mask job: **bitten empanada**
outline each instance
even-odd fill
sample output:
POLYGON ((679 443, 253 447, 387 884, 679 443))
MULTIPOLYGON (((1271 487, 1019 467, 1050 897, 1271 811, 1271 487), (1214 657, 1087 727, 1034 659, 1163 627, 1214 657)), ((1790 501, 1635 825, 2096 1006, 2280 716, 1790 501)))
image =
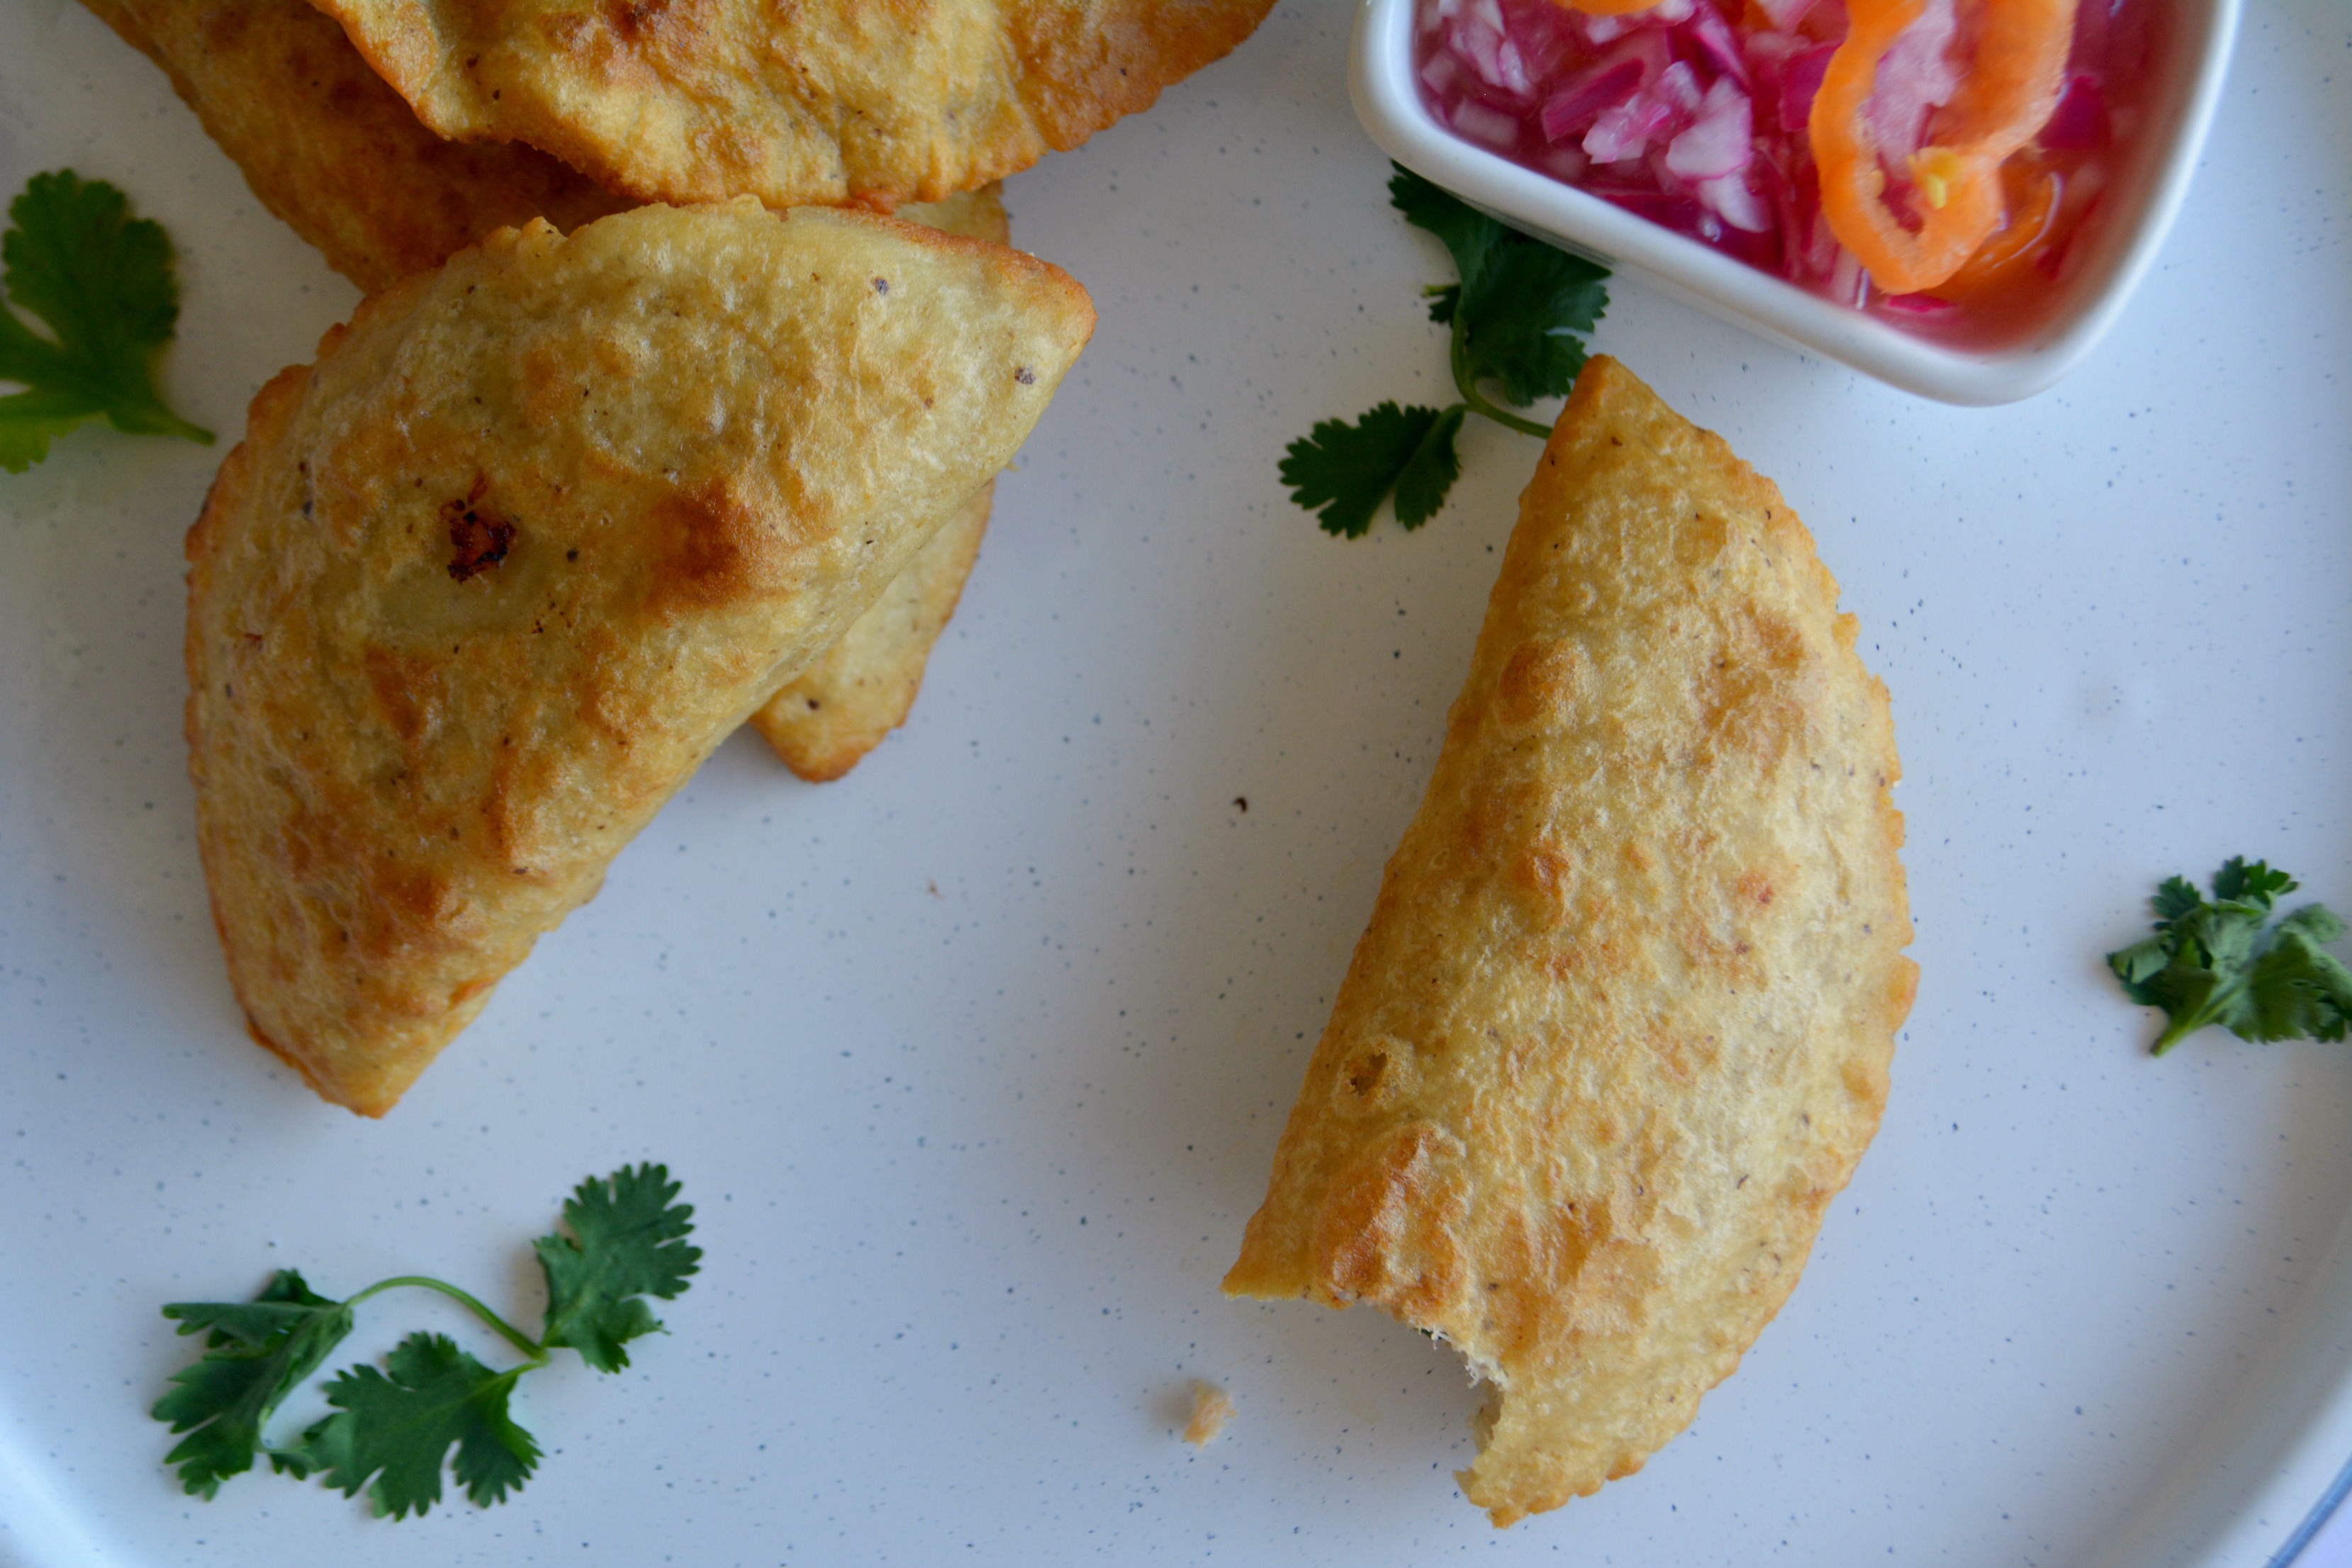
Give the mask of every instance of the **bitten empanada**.
POLYGON ((873 216, 811 209, 773 216, 749 200, 700 210, 648 207, 591 224, 566 239, 544 224, 508 232, 371 300, 323 341, 318 363, 284 372, 262 391, 190 537, 189 730, 201 850, 233 983, 255 1034, 330 1099, 372 1115, 386 1110, 544 931, 593 893, 608 863, 727 733, 872 603, 933 531, 1013 455, 1092 330, 1091 304, 1066 274, 1018 253, 873 216))
POLYGON ((1881 1117, 1894 1039, 1914 994, 1890 712, 1808 532, 1774 488, 1607 358, 1584 370, 1528 487, 1427 795, 1394 856, 1276 1152, 1269 1191, 1224 1285, 1231 1294, 1370 1303, 1452 1343, 1490 1388, 1464 1491, 1501 1526, 1630 1474, 1683 1427, 1781 1305, 1881 1117))
POLYGON ((1162 88, 1229 52, 1256 26, 1272 0, 932 0, 918 5, 818 0, 787 5, 741 0, 316 0, 430 128, 451 139, 527 142, 611 187, 648 200, 704 201, 750 194, 772 205, 928 202, 1003 178, 1153 103, 1162 88))

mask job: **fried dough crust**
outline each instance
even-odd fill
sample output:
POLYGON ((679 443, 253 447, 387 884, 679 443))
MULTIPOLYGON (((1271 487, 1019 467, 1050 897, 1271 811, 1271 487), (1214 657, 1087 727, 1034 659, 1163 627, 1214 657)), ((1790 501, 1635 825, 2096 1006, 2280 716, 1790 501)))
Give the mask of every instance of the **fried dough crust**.
POLYGON ((320 251, 333 268, 370 293, 434 267, 497 229, 543 217, 566 231, 633 205, 542 153, 518 143, 460 143, 436 137, 373 72, 333 21, 300 0, 84 0, 88 6, 162 68, 215 142, 236 163, 261 203, 320 251))
POLYGON ((1775 488, 1612 361, 1596 357, 1580 377, 1528 488, 1428 794, 1395 854, 1279 1144, 1268 1194, 1224 1282, 1229 1294, 1371 1303, 1453 1343, 1491 1388, 1463 1490, 1501 1527, 1629 1474, 1693 1419, 1700 1395, 1727 1374, 1792 1289, 1823 1216, 1879 1123, 1893 1043, 1914 994, 1890 710, 1807 531, 1775 488))
MULTIPOLYGON (((931 650, 951 616, 976 559, 991 512, 992 479, 936 532, 877 600, 841 637, 754 714, 751 723, 782 761, 803 780, 820 783, 839 779, 908 719, 918 695, 931 650)), ((901 207, 898 216, 969 237, 1009 243, 1009 224, 996 185, 940 203, 901 207)))
POLYGON ((725 735, 870 604, 936 528, 1012 456, 1092 329, 1091 304, 1066 274, 1016 252, 867 215, 807 209, 776 216, 749 200, 701 210, 638 209, 562 237, 544 223, 506 232, 372 300, 323 340, 316 365, 289 369, 262 390, 189 538, 188 723, 200 846, 232 981, 257 1039, 295 1065, 324 1097, 372 1116, 386 1110, 540 936, 595 891, 607 864, 725 735))
POLYGON ((316 0, 430 128, 451 139, 528 142, 608 185, 649 200, 705 201, 750 193, 772 205, 856 203, 888 210, 903 201, 932 201, 1008 175, 1154 102, 1162 87, 1226 54, 1254 29, 1272 0, 928 0, 872 4, 819 0, 316 0))
MULTIPOLYGON (((435 266, 492 232, 543 216, 564 232, 635 205, 544 153, 518 142, 458 142, 441 139, 377 76, 333 20, 302 0, 83 0, 88 8, 158 65, 267 208, 321 252, 331 266, 369 294, 435 266)), ((897 216, 950 232, 1004 242, 1001 205, 993 187, 929 205, 907 207, 897 216)))

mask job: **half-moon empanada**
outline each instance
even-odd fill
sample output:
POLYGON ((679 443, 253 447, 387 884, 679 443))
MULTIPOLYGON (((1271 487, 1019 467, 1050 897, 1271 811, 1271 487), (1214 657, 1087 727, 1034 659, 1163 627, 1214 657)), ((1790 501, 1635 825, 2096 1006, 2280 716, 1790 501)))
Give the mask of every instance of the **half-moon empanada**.
POLYGON ((604 184, 650 200, 706 201, 749 193, 772 205, 932 201, 1008 175, 1153 103, 1162 88, 1230 51, 1258 24, 1272 0, 927 0, 919 5, 817 0, 785 5, 750 0, 317 0, 430 128, 456 140, 520 140, 555 155, 604 184))
POLYGON ((1854 652, 1856 630, 1805 529, 1775 489, 1607 358, 1584 370, 1528 488, 1428 794, 1394 856, 1276 1152, 1270 1188, 1224 1285, 1231 1294, 1371 1303, 1453 1343, 1491 1388, 1464 1490, 1501 1526, 1630 1474, 1693 1418, 1700 1394, 1727 1374, 1794 1286, 1830 1201, 1847 1181, 1881 1116, 1894 1038, 1913 994, 1889 704, 1854 652))
MULTIPOLYGON (((332 20, 302 0, 84 0, 120 36, 155 61, 266 206, 321 251, 331 265, 369 293, 434 266, 494 230, 544 216, 564 230, 634 205, 522 143, 461 143, 437 138, 370 68, 332 20)), ((939 531, 866 615, 753 719, 769 745, 803 779, 838 779, 908 717, 932 647, 952 613, 986 530, 992 482, 939 531)), ((1010 240, 998 184, 929 203, 901 205, 895 216, 952 234, 1005 243, 1010 240)))
POLYGON ((750 200, 702 210, 640 209, 560 236, 544 224, 506 232, 372 300, 323 342, 318 364, 287 371, 262 391, 191 535, 188 716, 199 841, 232 980, 257 1039, 292 1062, 325 1097, 371 1115, 386 1110, 540 936, 595 891, 607 864, 726 734, 868 605, 933 531, 1012 456, 1092 329, 1091 305, 1066 274, 1019 253, 872 216, 813 209, 772 216, 750 200))

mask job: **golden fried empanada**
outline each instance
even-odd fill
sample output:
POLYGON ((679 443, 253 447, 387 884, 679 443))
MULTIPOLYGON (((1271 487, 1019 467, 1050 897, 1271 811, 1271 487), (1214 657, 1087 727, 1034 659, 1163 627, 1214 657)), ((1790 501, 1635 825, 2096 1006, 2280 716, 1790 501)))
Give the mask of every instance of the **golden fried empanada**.
POLYGON ((772 205, 930 201, 1003 177, 1152 103, 1163 87, 1227 53, 1254 29, 1272 0, 930 0, 916 5, 816 0, 786 5, 741 0, 317 0, 429 127, 452 139, 526 142, 613 187, 650 200, 702 201, 750 193, 772 205))
POLYGON ((606 865, 723 737, 869 605, 934 531, 1013 455, 1092 329, 1086 294, 1060 271, 1013 251, 867 215, 805 209, 777 216, 750 200, 698 210, 641 208, 561 236, 544 223, 508 232, 367 301, 319 355, 264 387, 190 537, 189 730, 201 850, 233 982, 255 1034, 330 1099, 373 1115, 386 1110, 540 936, 595 891, 606 865))
MULTIPOLYGON (((369 67, 333 21, 302 0, 84 0, 89 8, 163 68, 215 141, 239 165, 261 202, 320 249, 333 268, 370 293, 433 266, 494 230, 543 216, 563 229, 632 205, 553 159, 519 143, 458 143, 437 138, 369 67)), ((952 613, 986 527, 992 483, 935 535, 872 608, 753 721, 778 755, 804 779, 837 779, 908 716, 932 647, 952 613)), ((950 233, 1004 243, 1009 237, 998 184, 930 203, 902 205, 896 216, 950 233)))
POLYGON ((1630 1474, 1693 1418, 1700 1394, 1726 1376, 1795 1284, 1829 1202, 1847 1181, 1880 1119, 1894 1038, 1914 994, 1890 711, 1806 530, 1775 489, 1610 359, 1585 369, 1528 487, 1427 795, 1394 856, 1276 1152, 1269 1191, 1224 1285, 1231 1294, 1370 1303, 1454 1344, 1490 1388, 1464 1491, 1501 1526, 1630 1474))

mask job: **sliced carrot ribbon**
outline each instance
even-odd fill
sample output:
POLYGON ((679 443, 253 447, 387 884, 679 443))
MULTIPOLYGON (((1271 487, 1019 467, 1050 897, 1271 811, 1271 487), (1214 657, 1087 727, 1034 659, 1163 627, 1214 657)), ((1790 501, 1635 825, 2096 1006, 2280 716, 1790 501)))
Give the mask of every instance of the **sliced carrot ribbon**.
POLYGON ((2039 132, 2057 105, 2073 31, 2074 0, 1980 0, 1974 59, 1951 100, 1936 116, 1937 143, 1921 147, 1907 164, 1921 205, 1916 229, 1907 227, 1884 201, 1886 171, 1864 119, 1882 56, 1923 13, 1926 0, 1848 0, 1849 31, 1828 65, 1810 118, 1809 137, 1821 176, 1823 212, 1834 235, 1864 265, 1879 289, 1896 295, 1927 289, 1951 278, 2003 223, 2001 164, 2039 132))

